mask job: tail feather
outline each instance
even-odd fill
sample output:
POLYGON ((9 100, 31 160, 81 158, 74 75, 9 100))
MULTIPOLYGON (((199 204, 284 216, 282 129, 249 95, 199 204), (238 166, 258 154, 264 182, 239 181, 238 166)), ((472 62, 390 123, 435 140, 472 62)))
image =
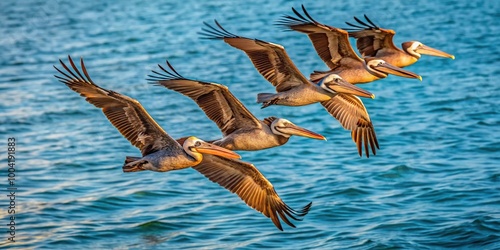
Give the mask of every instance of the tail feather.
POLYGON ((145 160, 140 161, 143 158, 139 157, 126 156, 126 158, 123 167, 122 166, 123 172, 135 172, 142 171, 146 170, 142 168, 142 165, 146 164, 148 162, 145 160))
POLYGON ((314 71, 314 72, 310 74, 310 81, 317 83, 325 77, 331 73, 331 71, 314 71))
POLYGON ((264 93, 259 93, 257 97, 257 103, 262 103, 261 109, 268 107, 268 106, 277 104, 280 98, 276 95, 278 94, 264 93))
POLYGON ((271 93, 259 93, 257 96, 257 103, 262 103, 269 102, 273 100, 275 96, 275 94, 271 93))
POLYGON ((124 163, 125 165, 134 161, 140 160, 142 158, 140 157, 126 156, 125 163, 124 163))

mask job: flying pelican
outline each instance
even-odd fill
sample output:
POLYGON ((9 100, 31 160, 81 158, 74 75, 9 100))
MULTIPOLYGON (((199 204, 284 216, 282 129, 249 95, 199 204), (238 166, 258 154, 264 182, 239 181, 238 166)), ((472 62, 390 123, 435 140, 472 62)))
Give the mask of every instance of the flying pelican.
POLYGON ((282 118, 270 117, 260 121, 229 91, 228 87, 220 84, 188 79, 183 77, 171 65, 167 60, 168 69, 158 65, 163 72, 160 73, 153 70, 154 75, 150 75, 152 83, 160 85, 185 95, 195 101, 211 120, 215 122, 223 134, 224 138, 209 142, 231 150, 259 150, 279 146, 285 144, 292 135, 307 137, 320 140, 327 140, 324 136, 305 129, 294 124, 288 120, 282 118))
POLYGON ((365 15, 364 16, 368 24, 354 16, 354 18, 359 24, 345 23, 355 28, 345 29, 349 31, 349 36, 356 38, 356 43, 358 50, 362 56, 376 57, 384 60, 389 63, 398 67, 406 67, 416 62, 421 56, 423 54, 454 59, 454 56, 445 52, 427 46, 417 41, 410 41, 402 43, 402 50, 396 47, 393 42, 394 30, 380 28, 376 25, 365 15))
POLYGON ((101 109, 109 120, 130 143, 141 150, 142 157, 133 157, 127 156, 123 168, 123 172, 133 172, 146 170, 162 172, 192 167, 212 181, 238 195, 246 204, 270 218, 278 229, 283 230, 279 218, 289 225, 295 227, 286 216, 296 220, 308 213, 311 203, 307 204, 301 211, 295 211, 282 201, 274 189, 273 185, 262 175, 256 167, 251 164, 237 160, 241 157, 232 151, 203 141, 193 136, 175 140, 168 135, 147 112, 137 100, 113 91, 101 88, 92 81, 81 58, 81 68, 85 77, 79 71, 72 59, 68 57, 72 70, 59 60, 66 72, 53 66, 62 76, 54 75, 63 83, 86 99, 90 103, 101 109))
POLYGON ((258 93, 257 103, 263 103, 262 108, 272 105, 301 106, 319 102, 324 106, 331 115, 338 119, 344 128, 350 130, 352 138, 357 145, 358 153, 362 154, 363 142, 365 146, 366 157, 369 157, 368 146, 370 146, 375 155, 375 147, 379 148, 374 129, 369 117, 365 116, 366 110, 354 103, 356 99, 355 95, 374 98, 373 94, 349 83, 336 74, 331 74, 322 79, 318 84, 310 82, 298 69, 288 56, 283 46, 260 40, 237 36, 227 31, 215 20, 218 29, 204 22, 206 26, 200 34, 205 38, 223 40, 230 45, 245 52, 252 62, 259 73, 276 88, 277 94, 267 93, 258 93), (339 95, 343 93, 342 101, 331 103, 332 97, 339 95))
POLYGON ((313 45, 317 53, 330 69, 329 71, 316 71, 311 74, 311 81, 318 82, 327 75, 333 73, 337 74, 345 80, 352 84, 366 83, 385 78, 390 74, 396 75, 402 77, 422 79, 419 75, 399 68, 387 63, 382 59, 371 57, 360 58, 353 49, 349 41, 349 36, 347 31, 320 23, 313 19, 302 4, 303 15, 299 13, 293 6, 292 9, 296 16, 285 15, 277 24, 292 30, 307 34, 313 45))

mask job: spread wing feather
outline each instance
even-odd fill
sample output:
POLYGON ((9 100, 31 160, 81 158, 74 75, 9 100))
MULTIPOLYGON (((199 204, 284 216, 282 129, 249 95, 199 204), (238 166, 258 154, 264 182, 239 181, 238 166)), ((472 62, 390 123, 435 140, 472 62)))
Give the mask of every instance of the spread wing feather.
POLYGON ((198 171, 213 182, 217 183, 231 192, 237 195, 249 206, 265 215, 266 217, 270 218, 278 229, 283 230, 279 218, 292 227, 296 226, 288 219, 298 220, 309 212, 312 203, 308 204, 299 211, 293 209, 283 202, 274 189, 273 185, 266 179, 254 165, 237 160, 210 155, 204 155, 203 161, 193 168, 198 171))
POLYGON ((95 84, 90 77, 84 64, 83 59, 81 59, 81 68, 85 77, 82 75, 70 56, 67 56, 72 68, 69 68, 61 59, 60 62, 64 70, 54 67, 62 76, 55 75, 62 83, 66 84, 69 88, 78 93, 90 103, 97 107, 102 109, 103 112, 109 120, 130 143, 140 149, 142 154, 145 155, 155 152, 161 149, 168 148, 172 150, 182 150, 181 146, 163 130, 147 112, 137 100, 113 91, 102 88, 95 84))
POLYGON ((219 84, 188 79, 183 77, 171 65, 167 60, 168 69, 159 65, 162 72, 153 71, 154 74, 149 76, 152 83, 160 85, 178 92, 191 98, 219 128, 225 136, 241 128, 261 128, 260 121, 232 94, 226 86, 219 84))
POLYGON ((345 23, 352 28, 345 29, 349 31, 349 36, 356 38, 356 45, 358 50, 363 57, 369 56, 370 57, 376 57, 377 53, 381 50, 396 50, 400 51, 401 50, 394 45, 393 38, 395 34, 394 30, 387 29, 383 29, 376 25, 365 15, 364 16, 368 24, 356 17, 354 18, 358 24, 354 24, 347 22, 345 23))
POLYGON ((373 154, 376 155, 376 148, 379 149, 379 145, 372 122, 371 121, 368 113, 362 101, 357 96, 342 94, 338 94, 329 100, 321 103, 328 112, 339 121, 344 128, 351 131, 351 135, 354 142, 356 143, 359 155, 362 156, 363 144, 366 156, 369 157, 369 146, 371 149, 373 154))
POLYGON ((201 34, 203 38, 210 39, 216 39, 223 40, 230 45, 245 52, 252 62, 259 73, 276 88, 277 92, 282 92, 303 84, 311 84, 298 69, 287 54, 283 46, 276 44, 260 40, 237 36, 229 32, 225 29, 215 20, 216 27, 204 22, 206 26, 202 30, 201 34))
POLYGON ((324 61, 331 70, 333 70, 343 66, 348 68, 350 63, 356 62, 361 64, 364 62, 355 52, 350 44, 348 32, 342 29, 337 28, 320 23, 311 17, 303 5, 302 6, 303 15, 293 7, 292 9, 296 16, 285 15, 279 20, 277 24, 286 28, 292 30, 307 34, 320 58, 324 61))

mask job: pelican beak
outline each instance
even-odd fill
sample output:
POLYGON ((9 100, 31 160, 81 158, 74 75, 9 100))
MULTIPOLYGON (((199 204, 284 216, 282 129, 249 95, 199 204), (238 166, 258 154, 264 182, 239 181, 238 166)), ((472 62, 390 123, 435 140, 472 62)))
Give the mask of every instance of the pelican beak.
POLYGON ((447 53, 430 47, 422 44, 415 50, 416 53, 434 56, 455 59, 455 56, 447 53))
POLYGON ((200 146, 194 146, 197 152, 204 154, 210 154, 219 156, 230 159, 241 159, 240 155, 232 151, 206 142, 202 142, 200 146))
POLYGON ((327 140, 323 135, 313 132, 304 128, 298 126, 292 123, 289 123, 285 125, 287 126, 281 127, 276 127, 276 130, 277 128, 279 132, 286 134, 299 136, 320 140, 327 140))
POLYGON ((339 81, 336 81, 332 84, 331 82, 327 87, 338 93, 352 94, 357 96, 375 99, 375 95, 368 91, 358 87, 342 79, 336 79, 339 81))
POLYGON ((410 71, 408 71, 392 65, 388 63, 383 63, 375 67, 376 69, 377 70, 385 73, 407 78, 415 78, 420 80, 421 81, 422 81, 422 77, 421 76, 410 71))

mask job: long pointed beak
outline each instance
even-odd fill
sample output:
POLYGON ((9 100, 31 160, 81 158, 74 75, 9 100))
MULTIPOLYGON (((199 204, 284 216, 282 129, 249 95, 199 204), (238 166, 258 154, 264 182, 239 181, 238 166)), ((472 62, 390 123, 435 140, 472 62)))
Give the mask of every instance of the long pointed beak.
POLYGON ((334 84, 330 84, 328 87, 338 93, 342 93, 351 94, 362 97, 370 98, 374 99, 375 95, 368 91, 358 87, 342 79, 334 84))
POLYGON ((422 44, 422 45, 418 47, 415 51, 420 54, 442 57, 448 58, 455 59, 455 56, 447 53, 430 47, 422 44))
POLYGON ((211 144, 211 143, 204 142, 199 146, 194 147, 199 153, 206 154, 210 154, 219 156, 230 159, 241 159, 240 155, 230 150, 211 144))
POLYGON ((376 69, 385 73, 407 78, 415 78, 420 80, 421 81, 422 81, 422 77, 419 75, 410 71, 405 70, 401 68, 394 66, 388 63, 383 63, 383 64, 376 66, 376 69))
POLYGON ((286 134, 299 136, 320 140, 328 140, 322 135, 314 132, 298 126, 294 124, 287 124, 286 127, 279 127, 275 128, 277 129, 281 132, 286 134))

